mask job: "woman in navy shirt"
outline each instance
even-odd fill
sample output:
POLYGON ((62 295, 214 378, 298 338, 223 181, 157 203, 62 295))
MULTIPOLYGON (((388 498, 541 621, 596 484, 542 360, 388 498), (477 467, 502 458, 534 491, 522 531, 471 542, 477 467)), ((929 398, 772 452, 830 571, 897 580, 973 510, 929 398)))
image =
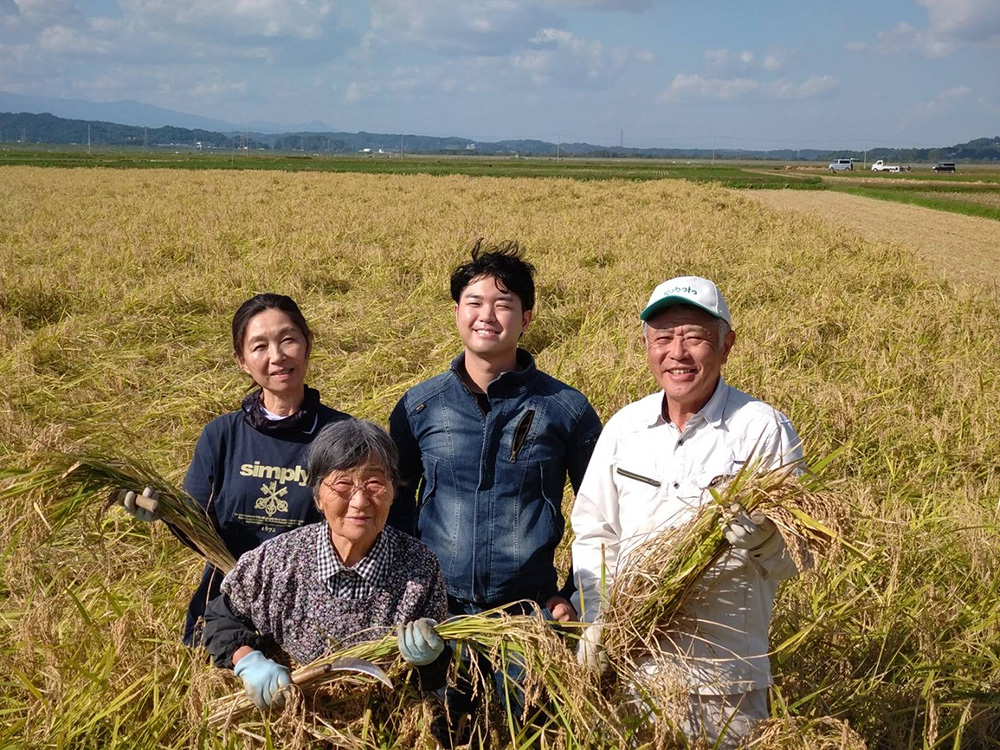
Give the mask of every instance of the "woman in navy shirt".
MULTIPOLYGON (((304 384, 312 342, 312 332, 295 302, 285 295, 260 294, 244 302, 235 314, 232 325, 234 359, 258 387, 245 398, 240 409, 214 419, 202 430, 184 485, 189 495, 205 508, 231 553, 237 558, 268 539, 301 526, 323 520, 307 482, 307 456, 310 443, 325 425, 349 416, 321 404, 318 392, 304 384)), ((189 646, 200 645, 202 637, 200 621, 208 601, 218 596, 223 573, 208 563, 189 606, 183 640, 189 646)), ((133 495, 125 508, 139 519, 153 521, 157 516, 135 507, 133 495)))

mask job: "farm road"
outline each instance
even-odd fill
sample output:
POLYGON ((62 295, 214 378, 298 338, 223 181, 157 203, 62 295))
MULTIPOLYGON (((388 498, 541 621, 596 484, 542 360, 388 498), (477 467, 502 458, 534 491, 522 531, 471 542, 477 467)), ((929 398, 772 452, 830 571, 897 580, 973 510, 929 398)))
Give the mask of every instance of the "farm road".
POLYGON ((742 194, 778 210, 809 214, 829 223, 849 229, 868 239, 895 242, 914 249, 920 256, 955 282, 984 281, 988 284, 1000 282, 1000 222, 983 218, 966 216, 922 207, 827 191, 769 190, 742 190, 742 194))

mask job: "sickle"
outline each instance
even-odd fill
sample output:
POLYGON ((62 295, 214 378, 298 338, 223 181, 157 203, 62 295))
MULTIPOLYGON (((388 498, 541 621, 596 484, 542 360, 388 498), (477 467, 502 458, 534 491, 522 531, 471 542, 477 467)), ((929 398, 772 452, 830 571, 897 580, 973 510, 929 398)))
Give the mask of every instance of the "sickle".
POLYGON ((382 669, 373 663, 359 658, 347 657, 313 667, 309 667, 295 672, 292 677, 293 684, 304 685, 317 680, 333 672, 354 672, 371 676, 388 687, 393 688, 393 682, 382 669))

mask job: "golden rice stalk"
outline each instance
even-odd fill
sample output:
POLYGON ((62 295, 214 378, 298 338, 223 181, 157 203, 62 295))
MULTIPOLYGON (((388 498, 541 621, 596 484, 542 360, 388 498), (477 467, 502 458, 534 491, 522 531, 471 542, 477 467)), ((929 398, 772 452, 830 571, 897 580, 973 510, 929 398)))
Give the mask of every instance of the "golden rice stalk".
POLYGON ((828 463, 827 459, 803 474, 800 464, 787 464, 762 472, 746 467, 721 487, 710 489, 712 500, 704 504, 693 519, 684 525, 667 529, 644 543, 631 554, 628 564, 616 577, 603 609, 604 643, 612 663, 626 665, 635 651, 650 643, 666 628, 684 605, 703 576, 730 547, 722 532, 722 523, 732 505, 738 503, 749 513, 762 512, 775 522, 797 567, 802 570, 811 566, 814 555, 826 553, 835 541, 843 542, 838 531, 844 511, 840 502, 822 488, 817 471, 828 463))
POLYGON ((808 718, 804 717, 768 718, 756 725, 747 747, 756 750, 867 750, 867 746, 863 739, 845 721, 831 717, 808 718))
POLYGON ((0 468, 0 503, 32 495, 44 497, 51 501, 49 519, 56 530, 83 509, 99 501, 106 506, 115 503, 118 489, 131 489, 139 491, 148 485, 157 490, 162 519, 188 540, 193 549, 222 571, 227 573, 235 564, 235 559, 224 543, 206 512, 183 491, 162 477, 153 467, 138 459, 78 453, 48 452, 36 454, 33 468, 0 468))
MULTIPOLYGON (((611 733, 615 743, 622 737, 609 718, 615 716, 586 668, 578 664, 568 642, 540 617, 507 615, 499 609, 479 614, 455 617, 440 624, 437 629, 442 638, 458 643, 457 649, 470 649, 481 654, 500 672, 512 661, 524 666, 525 679, 522 686, 527 705, 541 712, 541 724, 567 737, 585 737, 611 733)), ((321 673, 317 668, 346 657, 360 658, 379 664, 387 671, 401 676, 408 666, 399 658, 396 634, 390 634, 328 654, 292 673, 292 681, 298 689, 311 692, 322 686, 344 678, 344 673, 321 673), (311 679, 303 679, 308 675, 317 675, 311 679)), ((256 710, 242 691, 211 702, 208 707, 208 721, 213 726, 229 728, 256 710)), ((339 727, 340 732, 348 731, 348 727, 339 727)))

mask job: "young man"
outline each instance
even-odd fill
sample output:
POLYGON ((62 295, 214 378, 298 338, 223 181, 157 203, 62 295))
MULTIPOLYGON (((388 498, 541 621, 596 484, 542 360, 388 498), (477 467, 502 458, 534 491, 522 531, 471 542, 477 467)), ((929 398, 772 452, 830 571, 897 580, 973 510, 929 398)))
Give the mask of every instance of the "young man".
MULTIPOLYGON (((640 317, 648 366, 660 390, 627 406, 611 418, 597 446, 573 510, 573 563, 580 582, 581 616, 590 623, 577 650, 580 661, 602 667, 600 612, 602 575, 609 590, 616 575, 628 565, 629 555, 650 537, 689 520, 710 497, 707 490, 713 482, 748 466, 763 470, 802 459, 800 440, 788 419, 772 407, 726 384, 721 373, 736 339, 726 302, 713 282, 699 277, 678 277, 656 287, 640 317)), ((655 652, 640 666, 651 679, 684 678, 690 702, 679 723, 689 740, 706 739, 709 746, 729 750, 742 744, 755 722, 768 716, 767 691, 771 678, 768 656, 768 631, 777 584, 799 573, 773 521, 762 517, 751 518, 741 511, 728 520, 723 531, 732 547, 703 578, 674 630, 661 637, 655 652)))
POLYGON ((602 425, 585 395, 537 369, 531 355, 517 344, 532 320, 534 301, 533 267, 523 259, 516 242, 485 247, 480 239, 473 248, 471 261, 460 265, 450 277, 455 320, 464 348, 447 371, 410 389, 399 402, 390 417, 390 431, 399 448, 402 485, 390 513, 389 524, 415 534, 435 552, 443 569, 451 614, 469 614, 527 599, 561 622, 576 620, 576 613, 568 598, 573 589, 572 576, 560 588, 553 557, 565 529, 561 503, 567 474, 575 492, 580 485, 602 425))

